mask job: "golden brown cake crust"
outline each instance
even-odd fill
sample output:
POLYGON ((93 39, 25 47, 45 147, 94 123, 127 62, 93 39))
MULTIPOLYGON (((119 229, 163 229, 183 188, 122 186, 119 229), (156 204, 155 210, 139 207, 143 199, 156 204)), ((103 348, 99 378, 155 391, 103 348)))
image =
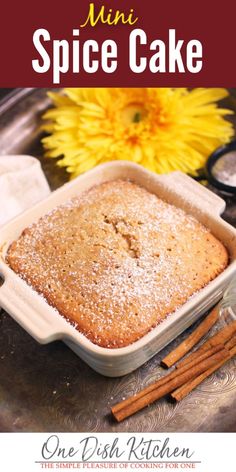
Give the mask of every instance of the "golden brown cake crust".
POLYGON ((122 347, 131 344, 147 333, 169 314, 185 303, 191 295, 202 288, 224 270, 228 262, 227 252, 223 245, 200 223, 180 209, 166 203, 139 186, 127 181, 118 180, 99 185, 57 208, 23 231, 19 239, 10 246, 7 255, 8 264, 66 318, 74 324, 77 329, 97 345, 110 348, 122 347))

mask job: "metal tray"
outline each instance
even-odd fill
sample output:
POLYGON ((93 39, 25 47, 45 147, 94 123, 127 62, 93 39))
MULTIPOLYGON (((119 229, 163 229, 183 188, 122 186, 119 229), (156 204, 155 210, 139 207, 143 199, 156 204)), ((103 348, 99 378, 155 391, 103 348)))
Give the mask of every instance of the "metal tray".
MULTIPOLYGON (((120 425, 113 423, 109 415, 109 407, 124 396, 135 392, 161 374, 162 370, 159 366, 159 361, 180 339, 171 344, 162 352, 133 373, 119 379, 107 379, 94 372, 76 356, 62 343, 56 342, 46 346, 40 346, 19 327, 4 311, 0 318, 0 368, 1 378, 0 393, 1 397, 0 414, 0 428, 4 431, 138 431, 223 431, 236 430, 235 419, 236 402, 235 395, 236 390, 235 361, 230 362, 178 405, 171 405, 163 400, 134 416, 120 425)), ((38 136, 39 113, 48 103, 44 90, 30 90, 8 107, 1 116, 0 146, 2 154, 23 152, 32 154, 40 158, 42 153, 38 136)), ((53 189, 67 179, 65 174, 55 169, 55 161, 41 159, 53 189)), ((225 214, 232 224, 235 212, 234 201, 229 200, 229 211, 225 214)))

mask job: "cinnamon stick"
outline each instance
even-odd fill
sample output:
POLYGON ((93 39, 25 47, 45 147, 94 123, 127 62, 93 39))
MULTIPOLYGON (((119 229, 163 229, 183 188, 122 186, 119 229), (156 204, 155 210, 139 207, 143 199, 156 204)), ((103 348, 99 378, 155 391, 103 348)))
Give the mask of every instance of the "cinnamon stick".
POLYGON ((236 346, 236 333, 230 340, 229 338, 229 342, 228 340, 225 344, 226 349, 230 350, 232 348, 235 346, 236 346))
MULTIPOLYGON (((112 407, 111 411, 116 420, 120 422, 131 415, 164 396, 186 383, 191 379, 197 376, 223 360, 228 358, 230 352, 221 346, 219 351, 199 362, 195 363, 195 361, 187 366, 187 370, 184 366, 183 371, 175 370, 169 374, 163 377, 150 386, 144 389, 136 395, 133 396, 123 401, 112 407)), ((213 350, 217 347, 214 345, 213 350)))
POLYGON ((218 303, 208 315, 190 335, 176 348, 171 352, 163 359, 162 358, 161 364, 166 367, 171 367, 180 359, 192 349, 199 341, 211 328, 215 324, 218 319, 219 309, 219 305, 218 303))
MULTIPOLYGON (((160 378, 159 379, 143 389, 138 393, 124 400, 120 403, 116 405, 116 406, 112 408, 118 410, 119 408, 123 408, 122 409, 128 405, 133 401, 136 401, 147 394, 151 392, 162 385, 176 377, 176 370, 172 370, 172 372, 167 375, 165 375, 160 378)), ((205 352, 198 358, 198 362, 200 362, 209 357, 217 352, 222 350, 223 349, 223 345, 219 345, 212 348, 211 348, 205 352)), ((194 361, 185 366, 183 366, 183 368, 178 370, 178 375, 183 373, 196 365, 196 360, 192 360, 194 361)))
POLYGON ((214 365, 198 376, 193 379, 189 381, 185 384, 181 386, 173 392, 171 394, 171 398, 172 398, 177 401, 179 401, 186 397, 189 393, 208 377, 214 372, 222 366, 231 358, 235 355, 236 355, 236 345, 229 350, 229 354, 228 358, 223 359, 214 365))
POLYGON ((236 331, 236 321, 232 322, 221 329, 214 335, 211 337, 197 350, 181 361, 176 365, 177 369, 181 368, 194 360, 197 360, 199 356, 209 348, 219 344, 225 344, 235 335, 236 331))

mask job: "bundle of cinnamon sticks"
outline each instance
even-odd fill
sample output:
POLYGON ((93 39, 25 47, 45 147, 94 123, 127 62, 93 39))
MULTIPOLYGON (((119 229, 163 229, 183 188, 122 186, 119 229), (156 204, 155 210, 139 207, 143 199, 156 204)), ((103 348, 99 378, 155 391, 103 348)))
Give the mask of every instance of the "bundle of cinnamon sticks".
POLYGON ((179 401, 188 395, 193 389, 230 359, 236 355, 236 320, 222 328, 205 342, 195 351, 180 361, 198 342, 210 329, 217 322, 219 306, 216 306, 196 329, 192 333, 192 334, 162 360, 162 365, 169 367, 175 365, 175 369, 168 374, 163 376, 159 379, 133 396, 126 399, 112 407, 111 411, 118 423, 128 417, 169 393, 172 399, 179 401))

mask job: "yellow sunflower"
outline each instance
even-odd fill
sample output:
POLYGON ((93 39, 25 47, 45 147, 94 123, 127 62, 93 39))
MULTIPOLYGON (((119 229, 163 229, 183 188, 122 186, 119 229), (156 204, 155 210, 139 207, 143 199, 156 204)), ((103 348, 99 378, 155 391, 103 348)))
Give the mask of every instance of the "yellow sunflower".
POLYGON ((136 162, 157 173, 166 173, 177 169, 193 174, 204 165, 206 158, 215 148, 229 141, 233 134, 233 128, 230 122, 223 118, 232 111, 217 106, 217 101, 227 96, 227 90, 220 88, 197 88, 189 91, 185 88, 65 88, 62 93, 49 93, 55 107, 45 112, 44 117, 47 121, 43 128, 50 134, 42 139, 48 157, 61 157, 57 164, 64 167, 74 177, 101 163, 113 160, 128 160, 136 162))

